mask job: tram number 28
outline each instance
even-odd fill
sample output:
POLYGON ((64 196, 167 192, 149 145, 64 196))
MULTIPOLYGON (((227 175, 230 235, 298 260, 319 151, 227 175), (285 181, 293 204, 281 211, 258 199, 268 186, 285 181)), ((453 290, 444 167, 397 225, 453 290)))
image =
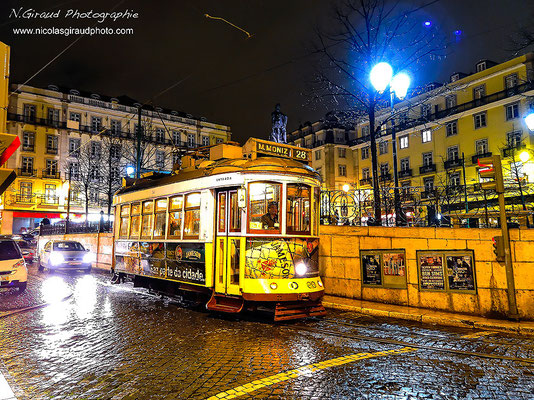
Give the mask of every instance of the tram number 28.
POLYGON ((313 289, 311 288, 316 288, 316 283, 313 281, 308 281, 307 284, 308 288, 313 289))
POLYGON ((294 155, 295 158, 298 159, 307 160, 307 153, 305 151, 299 150, 295 150, 294 155))

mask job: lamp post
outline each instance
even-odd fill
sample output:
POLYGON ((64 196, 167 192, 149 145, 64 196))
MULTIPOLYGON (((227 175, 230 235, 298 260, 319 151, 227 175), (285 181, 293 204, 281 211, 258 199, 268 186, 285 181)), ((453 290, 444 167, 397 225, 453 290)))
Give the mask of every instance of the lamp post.
MULTIPOLYGON (((389 85, 390 91, 391 116, 394 114, 394 102, 395 96, 402 100, 406 96, 408 88, 410 84, 410 78, 406 73, 401 72, 393 76, 393 71, 390 65, 382 61, 374 67, 371 71, 370 79, 373 86, 379 93, 383 93, 389 85)), ((392 145, 393 163, 394 185, 394 198, 395 220, 396 226, 400 226, 403 221, 400 199, 398 176, 397 147, 396 142, 396 130, 392 124, 392 145)), ((373 171, 373 187, 375 183, 375 175, 378 171, 373 171)), ((378 186, 378 178, 377 180, 377 188, 378 186)))

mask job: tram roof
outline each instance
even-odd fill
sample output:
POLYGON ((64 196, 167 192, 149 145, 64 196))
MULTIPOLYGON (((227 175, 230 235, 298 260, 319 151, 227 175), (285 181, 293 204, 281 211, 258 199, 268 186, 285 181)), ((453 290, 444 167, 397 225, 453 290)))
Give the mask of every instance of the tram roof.
POLYGON ((117 195, 139 190, 145 189, 156 186, 160 186, 205 177, 233 172, 242 173, 263 173, 271 175, 294 175, 305 176, 316 179, 321 180, 321 176, 312 167, 297 161, 290 159, 275 157, 258 157, 254 159, 223 159, 215 161, 203 160, 196 160, 195 165, 178 170, 170 174, 155 173, 150 176, 132 180, 127 180, 127 184, 116 192, 117 195))

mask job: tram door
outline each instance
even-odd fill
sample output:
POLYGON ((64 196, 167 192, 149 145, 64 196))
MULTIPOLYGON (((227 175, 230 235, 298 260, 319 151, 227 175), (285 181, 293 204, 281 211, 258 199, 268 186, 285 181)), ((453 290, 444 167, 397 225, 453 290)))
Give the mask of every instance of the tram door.
POLYGON ((227 190, 217 192, 217 209, 216 232, 215 261, 215 292, 224 294, 235 295, 240 295, 239 284, 240 286, 240 265, 244 265, 244 252, 243 252, 245 237, 240 237, 241 225, 241 211, 238 206, 238 196, 237 189, 227 190))

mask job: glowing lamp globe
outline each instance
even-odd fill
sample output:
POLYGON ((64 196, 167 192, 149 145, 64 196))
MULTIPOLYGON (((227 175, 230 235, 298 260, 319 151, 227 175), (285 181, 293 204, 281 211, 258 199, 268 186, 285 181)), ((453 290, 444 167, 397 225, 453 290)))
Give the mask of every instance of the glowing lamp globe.
POLYGON ((348 192, 350 188, 351 187, 347 184, 344 184, 342 188, 344 192, 348 192))
POLYGON ((526 151, 522 151, 524 152, 520 153, 519 157, 522 162, 525 163, 529 160, 530 156, 530 154, 526 151))
POLYGON ((524 118, 524 119, 527 126, 529 130, 534 131, 534 113, 531 113, 524 118))
POLYGON ((410 78, 405 72, 401 72, 394 76, 391 82, 391 87, 397 97, 402 100, 406 95, 408 89, 410 85, 410 78))
POLYGON ((127 176, 128 175, 133 175, 135 171, 135 170, 132 166, 128 166, 126 169, 127 176))
POLYGON ((372 69, 370 75, 370 80, 373 86, 378 92, 382 93, 390 83, 393 73, 392 67, 386 62, 382 62, 375 65, 372 69))

